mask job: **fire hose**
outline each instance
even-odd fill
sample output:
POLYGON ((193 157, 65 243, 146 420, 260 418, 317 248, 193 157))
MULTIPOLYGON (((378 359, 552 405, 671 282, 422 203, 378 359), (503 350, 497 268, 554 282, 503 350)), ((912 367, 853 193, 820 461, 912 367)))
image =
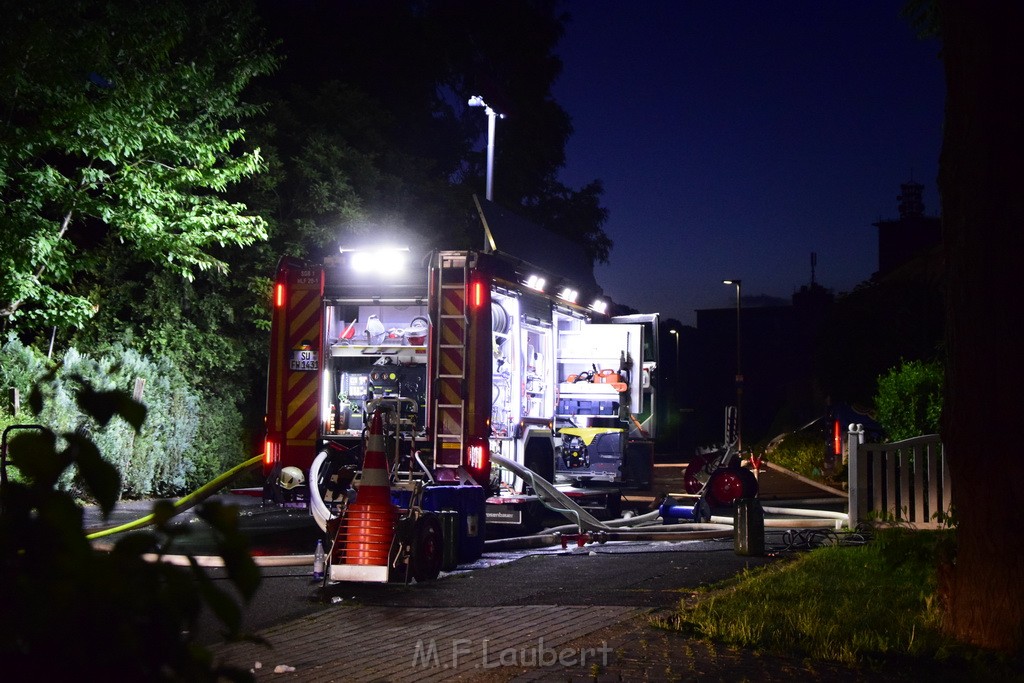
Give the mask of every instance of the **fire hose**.
POLYGON ((620 529, 632 525, 642 525, 654 522, 658 517, 658 510, 635 517, 618 519, 605 522, 598 520, 560 491, 552 484, 524 466, 500 455, 492 454, 492 460, 529 482, 542 504, 549 509, 559 513, 575 523, 547 530, 532 536, 490 540, 485 542, 485 548, 490 550, 509 549, 521 547, 539 547, 561 543, 562 531, 586 532, 592 540, 600 542, 619 540, 700 540, 712 538, 728 538, 735 534, 732 524, 698 524, 692 523, 659 526, 655 529, 620 529))
MULTIPOLYGON (((207 498, 247 470, 261 463, 264 455, 260 454, 240 464, 215 478, 195 491, 180 498, 172 504, 176 514, 190 509, 207 498)), ((98 530, 88 534, 87 539, 92 540, 114 534, 146 526, 154 522, 155 517, 152 513, 143 517, 124 524, 98 530)))

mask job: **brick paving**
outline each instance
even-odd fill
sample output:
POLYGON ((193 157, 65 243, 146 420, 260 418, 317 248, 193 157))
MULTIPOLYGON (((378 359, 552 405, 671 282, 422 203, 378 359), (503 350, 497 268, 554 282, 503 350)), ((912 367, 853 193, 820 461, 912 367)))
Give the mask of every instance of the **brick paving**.
POLYGON ((566 653, 569 643, 631 618, 637 611, 632 607, 570 606, 539 606, 405 608, 397 607, 341 606, 258 633, 272 648, 252 643, 223 644, 213 648, 220 661, 254 670, 256 680, 349 681, 505 681, 515 672, 549 663, 569 663, 585 676, 591 663, 607 661, 611 656, 598 651, 602 644, 587 645, 579 652, 566 653), (273 673, 280 666, 294 667, 294 671, 273 673))
POLYGON ((871 669, 852 669, 833 664, 770 655, 696 639, 652 625, 653 610, 631 607, 529 605, 489 607, 416 607, 339 606, 259 632, 271 647, 250 643, 221 644, 213 648, 217 660, 252 670, 257 681, 341 681, 394 683, 456 681, 491 683, 553 681, 604 683, 642 681, 816 681, 825 682, 955 680, 961 675, 944 677, 941 670, 923 670, 907 664, 871 669))

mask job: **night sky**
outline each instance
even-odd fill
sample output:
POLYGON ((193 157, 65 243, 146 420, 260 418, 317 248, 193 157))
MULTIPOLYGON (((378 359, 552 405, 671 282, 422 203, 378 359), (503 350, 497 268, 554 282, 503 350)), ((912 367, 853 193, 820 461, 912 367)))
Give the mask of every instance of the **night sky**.
MULTIPOLYGON (((921 40, 899 12, 904 2, 837 2, 801 0, 788 2, 571 0, 564 5, 573 18, 557 51, 565 64, 553 94, 574 122, 561 180, 575 189, 596 178, 605 184, 603 204, 611 212, 605 230, 615 243, 609 265, 598 266, 596 274, 607 295, 619 302, 694 325, 694 309, 734 306, 735 289, 720 282, 726 278, 742 278, 744 301, 763 294, 785 300, 811 279, 810 253, 817 252, 816 282, 838 293, 850 290, 877 270, 877 219, 898 217, 899 184, 912 178, 923 184, 926 214, 938 216, 937 165, 941 142, 944 88, 938 40, 921 40)), ((501 144, 501 126, 515 124, 507 119, 499 123, 496 146, 501 144)))

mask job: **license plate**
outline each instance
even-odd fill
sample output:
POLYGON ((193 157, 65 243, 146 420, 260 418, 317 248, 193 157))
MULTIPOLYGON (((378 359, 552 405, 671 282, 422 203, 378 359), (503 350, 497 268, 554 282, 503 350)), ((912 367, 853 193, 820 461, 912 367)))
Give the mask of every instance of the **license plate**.
POLYGON ((314 371, 318 370, 318 356, 316 351, 304 349, 294 349, 292 353, 290 361, 290 369, 294 371, 314 371))

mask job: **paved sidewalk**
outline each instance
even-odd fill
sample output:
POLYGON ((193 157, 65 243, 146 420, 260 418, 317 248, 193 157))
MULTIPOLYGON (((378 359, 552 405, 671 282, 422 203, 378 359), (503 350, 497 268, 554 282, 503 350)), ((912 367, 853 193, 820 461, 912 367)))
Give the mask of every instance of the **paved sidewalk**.
POLYGON ((963 673, 943 677, 941 670, 923 670, 906 663, 878 669, 851 669, 837 665, 769 655, 694 639, 651 625, 652 610, 630 607, 532 605, 528 606, 428 608, 340 606, 259 632, 273 647, 244 643, 218 645, 212 649, 219 660, 253 670, 257 681, 351 681, 355 682, 468 681, 487 683, 551 681, 583 682, 682 681, 818 681, 823 682, 957 680, 963 673))
POLYGON ((519 672, 550 663, 585 677, 594 665, 600 666, 612 659, 608 644, 595 641, 577 650, 568 648, 569 642, 590 638, 594 633, 635 616, 636 608, 591 606, 518 606, 425 608, 341 606, 260 632, 273 649, 250 643, 228 644, 213 648, 220 660, 254 670, 257 680, 348 681, 502 681, 519 672), (274 672, 281 667, 294 667, 294 671, 274 672))

